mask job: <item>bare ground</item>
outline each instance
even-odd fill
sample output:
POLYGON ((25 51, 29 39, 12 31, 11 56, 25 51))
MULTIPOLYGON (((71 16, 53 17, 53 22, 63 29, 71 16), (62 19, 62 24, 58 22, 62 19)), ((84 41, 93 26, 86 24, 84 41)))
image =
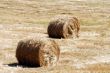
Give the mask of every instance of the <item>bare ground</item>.
POLYGON ((86 0, 59 0, 61 1, 53 0, 43 0, 16 0, 0 0, 0 51, 0 73, 97 73, 109 73, 110 71, 110 11, 109 13, 110 7, 110 1, 108 0, 90 0, 92 1, 86 0), (60 14, 64 14, 75 15, 80 21, 81 27, 80 36, 79 38, 63 39, 52 39, 54 40, 58 43, 61 49, 61 54, 59 62, 55 67, 46 68, 40 67, 34 68, 30 67, 26 67, 18 65, 17 62, 15 55, 16 47, 19 40, 29 38, 34 38, 38 39, 39 38, 51 39, 53 38, 48 38, 47 32, 47 28, 49 20, 54 16, 60 14))

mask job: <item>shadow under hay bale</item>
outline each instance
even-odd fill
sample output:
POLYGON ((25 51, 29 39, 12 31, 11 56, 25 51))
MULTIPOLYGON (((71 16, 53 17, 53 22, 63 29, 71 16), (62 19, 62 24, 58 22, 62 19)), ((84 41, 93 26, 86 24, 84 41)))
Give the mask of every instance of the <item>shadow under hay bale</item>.
POLYGON ((59 58, 60 52, 59 46, 57 45, 55 41, 51 40, 35 40, 32 39, 28 40, 24 40, 19 42, 17 48, 16 53, 16 57, 19 63, 20 64, 30 66, 36 66, 34 67, 43 66, 55 66, 59 58))
POLYGON ((23 64, 15 63, 11 63, 9 64, 5 64, 3 65, 8 65, 10 67, 17 67, 30 68, 37 68, 35 67, 39 68, 41 66, 37 65, 39 66, 36 66, 24 65, 23 64))
POLYGON ((3 65, 7 65, 11 67, 16 67, 20 64, 16 63, 13 63, 9 64, 5 64, 3 65))
POLYGON ((48 32, 49 37, 56 38, 69 38, 74 36, 75 34, 76 37, 80 37, 79 36, 80 25, 78 19, 76 17, 66 16, 59 16, 57 17, 50 22, 47 30, 48 32))

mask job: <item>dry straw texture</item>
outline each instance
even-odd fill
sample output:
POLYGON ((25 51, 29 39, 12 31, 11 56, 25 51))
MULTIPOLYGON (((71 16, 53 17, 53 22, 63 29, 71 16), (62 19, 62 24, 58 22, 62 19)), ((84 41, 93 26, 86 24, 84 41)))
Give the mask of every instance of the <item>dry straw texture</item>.
POLYGON ((19 63, 19 64, 31 66, 52 66, 56 65, 57 62, 59 58, 60 52, 60 50, 58 46, 55 42, 56 41, 48 40, 35 40, 32 39, 28 40, 24 40, 19 42, 17 48, 16 53, 16 57, 19 63))
POLYGON ((75 17, 64 15, 59 16, 55 17, 52 21, 51 20, 48 27, 48 31, 47 29, 49 37, 56 38, 69 38, 74 36, 75 35, 77 37, 79 37, 79 33, 80 27, 78 19, 75 17))

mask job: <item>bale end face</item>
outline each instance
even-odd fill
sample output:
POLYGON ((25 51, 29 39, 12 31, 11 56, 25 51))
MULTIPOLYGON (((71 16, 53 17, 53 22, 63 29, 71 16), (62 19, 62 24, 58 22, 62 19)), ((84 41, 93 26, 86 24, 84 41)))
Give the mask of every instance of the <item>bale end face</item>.
POLYGON ((19 63, 23 65, 32 66, 52 66, 56 65, 57 62, 59 58, 60 52, 60 50, 58 46, 55 42, 51 41, 45 41, 47 42, 36 40, 29 40, 25 41, 20 41, 17 48, 16 53, 16 57, 19 63))

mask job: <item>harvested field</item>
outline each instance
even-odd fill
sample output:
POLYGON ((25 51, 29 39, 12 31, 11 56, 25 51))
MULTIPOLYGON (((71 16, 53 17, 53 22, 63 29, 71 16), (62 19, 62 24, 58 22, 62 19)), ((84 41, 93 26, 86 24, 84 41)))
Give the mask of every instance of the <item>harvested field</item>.
POLYGON ((0 0, 0 73, 110 73, 110 0, 58 0, 30 0, 0 0), (35 37, 46 39, 52 39, 56 41, 60 47, 61 49, 61 56, 60 56, 58 64, 54 67, 47 68, 41 67, 31 67, 19 65, 17 64, 17 60, 15 56, 15 55, 17 44, 20 40, 30 38, 32 38, 35 37), (80 31, 79 38, 61 39, 57 39, 49 38, 47 32, 48 23, 50 22, 50 19, 57 15, 61 15, 63 14, 68 14, 74 16, 78 18, 81 26, 80 25, 81 30, 80 31))

